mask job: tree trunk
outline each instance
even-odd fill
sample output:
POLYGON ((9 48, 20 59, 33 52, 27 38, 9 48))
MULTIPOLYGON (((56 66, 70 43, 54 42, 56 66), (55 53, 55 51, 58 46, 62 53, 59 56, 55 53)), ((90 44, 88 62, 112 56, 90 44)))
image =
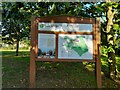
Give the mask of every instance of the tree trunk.
POLYGON ((111 79, 115 79, 117 74, 116 68, 116 64, 115 53, 113 52, 108 52, 108 57, 109 69, 109 76, 111 79))
POLYGON ((20 39, 19 35, 20 33, 18 29, 17 35, 16 48, 16 56, 18 56, 19 48, 19 43, 20 39))
POLYGON ((114 35, 112 31, 113 20, 115 12, 112 12, 112 6, 108 6, 107 17, 107 26, 106 30, 107 34, 107 43, 108 53, 108 57, 109 71, 109 76, 112 80, 113 79, 115 78, 117 73, 116 70, 116 62, 115 55, 115 51, 114 46, 115 48, 114 41, 114 35))
POLYGON ((18 56, 19 46, 19 40, 17 40, 16 45, 16 56, 18 56))

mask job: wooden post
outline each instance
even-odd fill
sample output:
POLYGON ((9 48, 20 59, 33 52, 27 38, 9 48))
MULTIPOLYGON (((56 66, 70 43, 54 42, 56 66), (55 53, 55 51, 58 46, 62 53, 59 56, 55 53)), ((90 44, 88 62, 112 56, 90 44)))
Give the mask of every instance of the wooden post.
POLYGON ((58 32, 56 35, 56 48, 55 53, 56 57, 55 55, 55 60, 58 60, 58 32))
POLYGON ((97 83, 97 87, 100 88, 102 87, 101 80, 101 66, 100 53, 100 40, 101 42, 100 37, 101 39, 100 30, 100 19, 98 17, 96 20, 96 43, 97 49, 96 62, 96 75, 97 83))
POLYGON ((36 74, 35 76, 36 72, 36 68, 35 57, 36 54, 35 51, 36 43, 35 34, 36 30, 35 32, 36 26, 36 20, 35 19, 37 18, 33 17, 32 16, 31 25, 31 39, 30 46, 31 44, 30 49, 30 83, 29 87, 31 88, 35 88, 35 80, 36 74))

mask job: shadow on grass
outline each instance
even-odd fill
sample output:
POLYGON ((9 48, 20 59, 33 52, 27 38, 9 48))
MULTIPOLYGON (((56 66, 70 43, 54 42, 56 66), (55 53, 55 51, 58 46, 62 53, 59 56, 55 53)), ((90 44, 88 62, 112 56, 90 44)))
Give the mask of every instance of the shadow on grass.
POLYGON ((59 62, 61 63, 55 62, 37 62, 37 87, 40 88, 38 87, 47 88, 95 88, 96 86, 96 82, 94 72, 87 71, 84 67, 82 63, 72 62, 59 62))
POLYGON ((3 51, 2 54, 2 76, 3 74, 2 79, 2 87, 5 88, 24 88, 28 87, 29 81, 28 82, 29 78, 29 52, 24 51, 23 53, 22 51, 18 54, 21 56, 15 56, 15 51, 3 51))
MULTIPOLYGON (((94 70, 94 64, 92 63, 86 63, 74 62, 59 62, 61 63, 53 62, 36 62, 37 67, 36 80, 36 84, 37 88, 96 88, 96 82, 94 70)), ((15 56, 15 51, 3 51, 2 56, 3 54, 2 60, 3 58, 2 62, 3 78, 3 83, 2 81, 3 88, 28 88, 29 86, 29 59, 30 61, 29 55, 30 55, 29 51, 20 51, 19 56, 15 56)), ((101 81, 104 83, 103 86, 104 87, 118 87, 115 83, 110 80, 106 78, 101 78, 105 80, 101 81), (112 83, 107 83, 110 82, 112 83), (108 84, 105 84, 106 83, 108 84)), ((104 68, 102 65, 102 71, 106 69, 106 63, 104 68)))
MULTIPOLYGON (((38 88, 40 87, 41 88, 92 88, 96 87, 96 82, 94 74, 94 72, 87 71, 84 67, 82 63, 67 63, 59 62, 61 63, 53 62, 37 62, 37 66, 36 81, 37 79, 36 83, 38 88)), ((3 56, 2 58, 3 64, 2 68, 3 72, 3 88, 28 88, 29 86, 29 52, 27 51, 21 51, 19 54, 19 56, 15 56, 15 51, 3 51, 3 56)))

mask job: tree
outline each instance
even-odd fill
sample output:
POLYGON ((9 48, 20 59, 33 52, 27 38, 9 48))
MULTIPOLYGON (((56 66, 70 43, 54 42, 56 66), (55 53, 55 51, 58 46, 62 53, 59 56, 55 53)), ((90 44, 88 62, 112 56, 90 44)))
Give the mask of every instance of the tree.
POLYGON ((108 46, 107 47, 107 54, 108 58, 109 70, 109 77, 113 79, 115 79, 117 75, 116 61, 115 56, 115 46, 116 46, 115 44, 117 39, 116 36, 118 33, 120 29, 120 19, 118 18, 120 15, 120 11, 119 13, 120 9, 118 7, 120 6, 119 3, 120 2, 110 2, 110 0, 106 0, 106 3, 98 3, 90 6, 90 8, 88 10, 89 13, 92 13, 93 17, 99 16, 100 18, 101 16, 102 21, 101 25, 102 39, 102 45, 108 46))
POLYGON ((113 2, 109 2, 109 0, 106 0, 106 3, 102 4, 102 8, 103 6, 106 10, 106 20, 105 24, 106 22, 106 27, 104 32, 106 36, 106 40, 107 42, 106 43, 108 51, 107 50, 108 54, 108 58, 109 70, 109 76, 111 79, 115 79, 117 75, 116 61, 115 54, 115 48, 116 36, 115 35, 117 34, 117 30, 118 31, 120 26, 116 23, 115 16, 116 15, 118 15, 118 3, 113 2))
POLYGON ((2 33, 2 38, 3 42, 7 43, 8 44, 12 44, 16 43, 16 56, 18 56, 19 44, 20 40, 24 37, 28 37, 29 32, 30 31, 28 26, 27 28, 27 24, 31 24, 30 23, 29 19, 28 21, 26 16, 22 9, 24 5, 24 4, 19 2, 15 2, 13 3, 2 3, 3 10, 2 15, 3 16, 2 19, 2 24, 3 28, 2 33))

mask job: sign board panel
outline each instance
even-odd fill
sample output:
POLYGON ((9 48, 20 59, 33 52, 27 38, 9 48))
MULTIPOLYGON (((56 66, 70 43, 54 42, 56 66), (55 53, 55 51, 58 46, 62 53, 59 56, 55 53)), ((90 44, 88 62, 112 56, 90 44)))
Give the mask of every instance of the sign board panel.
POLYGON ((82 59, 80 60, 85 59, 93 59, 93 40, 92 35, 75 35, 63 34, 59 34, 58 43, 58 58, 61 59, 59 58, 70 59, 82 59))
MULTIPOLYGON (((77 35, 63 34, 59 34, 58 39, 58 59, 63 59, 61 58, 68 59, 93 59, 93 39, 92 35, 77 35)), ((40 34, 42 33, 38 34, 38 58, 55 58, 55 49, 56 45, 55 40, 56 37, 55 34, 40 34)))
POLYGON ((55 46, 56 48, 55 41, 55 37, 56 39, 55 34, 38 34, 38 58, 55 58, 55 46))
POLYGON ((45 31, 57 31, 70 32, 68 31, 73 32, 92 32, 93 31, 92 28, 92 24, 86 24, 72 23, 49 23, 45 22, 42 22, 38 23, 38 30, 45 31))
MULTIPOLYGON (((75 35, 65 34, 59 34, 58 37, 58 59, 82 59, 80 60, 85 59, 93 59, 93 39, 92 35, 77 35, 73 34, 75 35)), ((91 32, 93 31, 92 26, 92 24, 87 24, 71 23, 51 23, 45 22, 42 22, 38 23, 38 30, 43 31, 50 31, 67 32, 91 32)), ((55 43, 56 43, 55 40, 55 34, 38 34, 38 58, 55 58, 55 46, 56 48, 55 43), (52 53, 53 56, 52 57, 50 53, 52 53)))

